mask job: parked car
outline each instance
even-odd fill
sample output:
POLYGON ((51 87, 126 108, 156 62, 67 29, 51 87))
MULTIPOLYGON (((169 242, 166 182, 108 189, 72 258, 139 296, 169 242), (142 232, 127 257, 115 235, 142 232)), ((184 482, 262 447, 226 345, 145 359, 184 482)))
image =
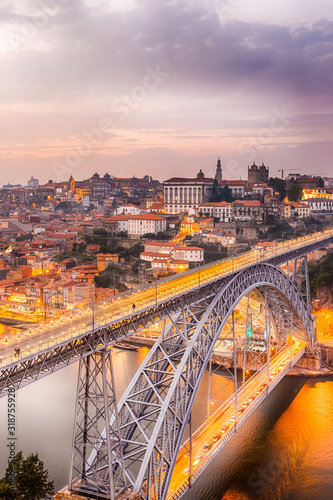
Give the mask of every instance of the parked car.
POLYGON ((229 426, 227 425, 223 425, 222 427, 221 425, 220 431, 223 435, 229 428, 229 426))
POLYGON ((195 459, 193 461, 193 466, 195 466, 200 462, 203 457, 203 455, 199 454, 198 453, 195 457, 195 459))

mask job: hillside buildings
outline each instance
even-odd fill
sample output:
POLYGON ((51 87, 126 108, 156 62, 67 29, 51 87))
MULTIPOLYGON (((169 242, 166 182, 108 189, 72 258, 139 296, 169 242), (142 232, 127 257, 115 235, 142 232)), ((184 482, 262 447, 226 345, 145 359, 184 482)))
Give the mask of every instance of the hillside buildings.
MULTIPOLYGON (((267 186, 269 175, 269 168, 263 164, 259 167, 254 163, 248 169, 248 180, 233 180, 223 179, 223 169, 220 158, 217 160, 215 178, 206 178, 201 169, 195 178, 186 178, 174 177, 163 182, 164 208, 167 213, 178 214, 187 212, 198 213, 204 210, 211 213, 214 209, 209 207, 215 186, 227 187, 234 198, 252 197, 257 198, 273 194, 272 189, 267 186)), ((229 220, 230 214, 225 213, 230 209, 221 209, 221 219, 229 220)))

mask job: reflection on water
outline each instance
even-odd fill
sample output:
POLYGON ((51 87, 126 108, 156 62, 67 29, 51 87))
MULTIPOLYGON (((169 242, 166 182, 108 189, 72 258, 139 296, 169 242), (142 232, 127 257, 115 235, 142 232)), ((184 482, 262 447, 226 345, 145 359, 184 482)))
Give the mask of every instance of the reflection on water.
POLYGON ((0 322, 0 337, 12 334, 13 332, 14 334, 20 331, 21 329, 11 325, 4 324, 0 322))
POLYGON ((272 393, 241 427, 238 432, 211 464, 194 485, 193 489, 184 496, 184 500, 233 500, 260 499, 267 500, 321 500, 333 498, 333 416, 331 410, 333 403, 333 380, 285 378, 272 393))
MULTIPOLYGON (((332 499, 333 481, 333 380, 286 378, 275 388, 271 394, 249 418, 196 482, 191 490, 184 496, 184 500, 240 500, 244 499, 283 500, 319 500, 332 499)), ((77 363, 18 391, 17 396, 17 450, 23 450, 24 455, 38 451, 58 489, 67 483, 72 434, 77 372, 77 363)), ((118 399, 148 352, 147 348, 141 348, 138 352, 113 349, 113 357, 118 399)), ((0 477, 4 474, 7 458, 7 400, 3 397, 0 401, 0 423, 2 431, 0 437, 0 477)), ((197 427, 204 420, 207 410, 207 392, 208 378, 206 374, 196 399, 193 414, 193 427, 197 427)))

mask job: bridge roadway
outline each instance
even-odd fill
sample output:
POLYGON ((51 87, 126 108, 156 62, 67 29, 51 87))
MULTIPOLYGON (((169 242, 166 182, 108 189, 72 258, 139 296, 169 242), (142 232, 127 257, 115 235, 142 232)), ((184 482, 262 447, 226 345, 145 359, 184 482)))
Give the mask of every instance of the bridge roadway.
POLYGON ((227 278, 252 265, 262 262, 272 263, 277 265, 325 246, 333 242, 333 228, 292 240, 284 241, 266 249, 253 250, 236 257, 226 259, 188 271, 179 275, 158 281, 155 286, 134 289, 130 294, 126 292, 109 305, 96 307, 94 329, 92 327, 92 313, 85 313, 79 317, 62 321, 55 321, 53 325, 49 324, 22 332, 19 337, 9 338, 6 343, 2 340, 0 350, 0 398, 10 384, 20 387, 78 360, 82 356, 86 356, 101 348, 104 343, 111 345, 154 323, 175 312, 180 304, 178 297, 192 294, 189 300, 200 300, 200 293, 206 293, 205 285, 216 282, 216 287, 227 278), (21 348, 19 355, 15 357, 14 352, 15 347, 21 348), (165 306, 174 302, 173 309, 165 306), (102 333, 108 331, 108 336, 102 333))
MULTIPOLYGON (((192 436, 192 475, 190 479, 190 461, 188 452, 181 451, 176 462, 167 495, 167 500, 177 500, 187 491, 191 480, 195 480, 198 476, 226 443, 238 428, 292 367, 305 352, 306 342, 294 339, 291 358, 290 344, 281 349, 270 361, 268 370, 267 363, 238 390, 238 413, 236 422, 235 396, 233 395, 212 414, 192 436), (202 447, 207 443, 211 446, 210 450, 205 452, 202 447), (220 438, 213 443, 213 434, 220 434, 220 438), (226 427, 221 431, 222 426, 226 427)), ((189 450, 189 440, 185 444, 189 450)))

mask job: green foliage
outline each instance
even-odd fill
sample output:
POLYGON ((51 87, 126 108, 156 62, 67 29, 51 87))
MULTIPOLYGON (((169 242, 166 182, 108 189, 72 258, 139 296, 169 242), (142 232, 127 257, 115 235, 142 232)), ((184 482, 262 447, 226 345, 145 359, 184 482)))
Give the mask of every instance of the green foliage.
POLYGON ((232 202, 233 200, 232 192, 226 184, 224 187, 219 186, 218 182, 215 178, 213 185, 213 190, 212 195, 210 199, 211 202, 222 202, 220 201, 232 202))
POLYGON ((74 251, 76 252, 66 252, 62 254, 54 256, 53 261, 60 263, 65 260, 68 259, 74 258, 78 260, 78 261, 82 263, 89 262, 93 262, 95 259, 95 257, 91 255, 88 255, 79 251, 74 251))
POLYGON ((98 229, 94 229, 93 233, 93 237, 100 237, 102 238, 107 236, 107 231, 103 228, 96 228, 98 229))
POLYGON ((63 201, 56 205, 55 210, 57 211, 59 210, 67 212, 69 211, 71 207, 70 203, 63 201))
POLYGON ((293 228, 287 223, 282 223, 276 222, 274 221, 272 225, 268 228, 267 233, 269 235, 273 235, 277 237, 278 233, 282 235, 282 232, 286 234, 288 233, 293 234, 293 228))
POLYGON ((28 240, 31 241, 34 239, 34 235, 32 233, 29 233, 21 235, 15 239, 15 240, 19 242, 28 240))
POLYGON ((16 498, 15 491, 14 491, 9 483, 4 480, 6 479, 2 479, 1 481, 0 479, 0 500, 16 500, 16 498))
POLYGON ((143 246, 139 243, 135 243, 132 247, 128 249, 128 254, 133 257, 139 258, 141 253, 144 251, 144 246, 143 246))
POLYGON ((112 264, 104 271, 102 271, 99 275, 94 277, 95 284, 97 287, 108 288, 118 288, 119 280, 119 275, 125 274, 125 271, 120 266, 116 266, 112 264))
POLYGON ((119 231, 121 232, 118 232, 116 236, 120 238, 124 238, 122 239, 128 238, 128 234, 124 231, 119 231))
POLYGON ((112 278, 111 274, 106 272, 107 271, 102 271, 99 276, 95 275, 94 280, 96 287, 101 288, 111 288, 112 284, 112 278))
POLYGON ((102 251, 108 251, 108 240, 107 231, 103 228, 97 228, 92 231, 94 232, 89 235, 85 235, 85 242, 87 245, 91 244, 100 245, 102 251))
POLYGON ((4 478, 0 481, 0 498, 8 500, 40 500, 52 498, 54 491, 54 481, 48 481, 48 471, 44 469, 44 465, 43 461, 39 459, 38 453, 29 455, 25 460, 21 451, 16 454, 15 458, 11 461, 6 470, 4 478), (12 477, 15 477, 15 488, 12 484, 12 477))
POLYGON ((284 199, 286 195, 286 182, 282 179, 276 177, 274 178, 270 178, 268 182, 269 187, 273 188, 273 193, 275 196, 279 196, 280 200, 284 199))
POLYGON ((333 283, 333 253, 330 253, 319 261, 309 263, 309 275, 311 295, 313 298, 316 294, 316 293, 321 286, 325 286, 332 287, 333 283))
POLYGON ((131 273, 134 275, 138 275, 139 264, 139 260, 137 260, 132 264, 131 269, 131 273))
POLYGON ((162 231, 158 231, 160 232, 157 232, 156 239, 159 240, 166 240, 170 237, 167 234, 162 231))
POLYGON ((302 198, 302 188, 300 185, 294 184, 289 188, 288 193, 288 200, 291 202, 297 202, 301 200, 302 198))
POLYGON ((143 235, 142 234, 141 239, 156 239, 156 235, 153 233, 147 233, 143 235))

